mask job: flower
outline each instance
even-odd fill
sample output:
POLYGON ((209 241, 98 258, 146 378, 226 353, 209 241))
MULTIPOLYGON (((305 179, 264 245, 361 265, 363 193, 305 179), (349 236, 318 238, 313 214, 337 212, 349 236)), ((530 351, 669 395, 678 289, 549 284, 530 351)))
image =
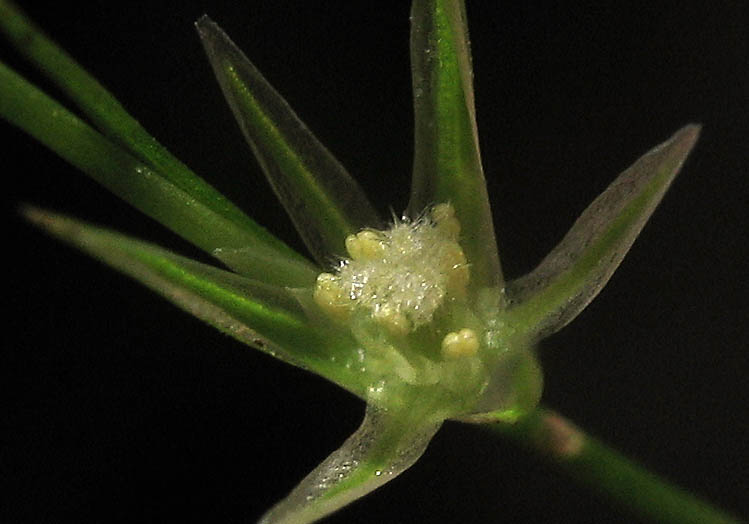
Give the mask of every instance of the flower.
POLYGON ((627 170, 585 211, 559 245, 528 276, 506 283, 502 276, 479 154, 471 87, 471 68, 462 2, 416 0, 411 14, 416 140, 412 196, 408 211, 389 225, 379 217, 358 185, 311 133, 251 63, 210 19, 200 18, 197 27, 218 80, 246 138, 317 263, 313 263, 276 240, 158 146, 131 138, 143 130, 130 120, 120 129, 115 107, 96 107, 80 87, 78 103, 90 111, 99 132, 58 106, 5 67, 0 73, 8 94, 4 115, 118 194, 217 258, 232 271, 199 263, 143 242, 31 207, 25 215, 43 228, 142 282, 187 311, 248 344, 329 379, 368 402, 363 426, 263 518, 262 523, 315 521, 400 474, 418 458, 445 419, 475 422, 515 419, 537 405, 542 379, 533 349, 538 340, 569 323, 603 287, 656 206, 697 138, 699 126, 686 126, 627 170), (48 131, 56 125, 67 133, 48 131))

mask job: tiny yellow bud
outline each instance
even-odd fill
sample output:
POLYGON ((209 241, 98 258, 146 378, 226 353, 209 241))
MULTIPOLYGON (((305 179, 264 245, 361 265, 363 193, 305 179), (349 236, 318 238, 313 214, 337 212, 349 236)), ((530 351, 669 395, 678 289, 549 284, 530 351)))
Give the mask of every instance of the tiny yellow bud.
POLYGON ((457 243, 450 247, 443 260, 444 268, 447 274, 447 290, 454 296, 461 296, 465 295, 467 285, 470 278, 470 271, 465 254, 457 243))
POLYGON ((455 216, 455 211, 452 205, 444 202, 433 207, 431 211, 431 217, 437 227, 448 236, 454 239, 458 238, 461 228, 459 220, 455 216))
POLYGON ((384 249, 382 237, 377 232, 369 230, 364 230, 355 235, 350 235, 346 238, 345 243, 346 248, 353 260, 369 260, 378 258, 382 256, 384 249))
POLYGON ((441 348, 443 357, 447 359, 456 359, 468 356, 472 356, 477 353, 479 346, 479 341, 477 335, 472 329, 465 328, 457 332, 450 332, 443 339, 441 348))
POLYGON ((322 273, 317 277, 316 285, 313 294, 313 298, 316 304, 328 314, 332 317, 341 320, 345 319, 348 315, 350 308, 342 289, 334 274, 322 273))
POLYGON ((373 317, 377 322, 388 330, 392 334, 402 336, 408 334, 413 328, 412 324, 404 314, 386 305, 373 312, 373 317))

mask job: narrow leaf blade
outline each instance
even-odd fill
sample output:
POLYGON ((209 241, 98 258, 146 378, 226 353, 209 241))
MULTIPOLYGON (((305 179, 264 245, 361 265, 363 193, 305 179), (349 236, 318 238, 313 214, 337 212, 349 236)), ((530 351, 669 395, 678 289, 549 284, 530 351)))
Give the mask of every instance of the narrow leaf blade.
POLYGON ((111 142, 5 65, 0 62, 0 116, 19 127, 112 192, 194 244, 210 253, 220 248, 244 249, 252 246, 253 250, 244 260, 226 264, 250 276, 254 276, 268 282, 292 286, 311 285, 318 271, 309 262, 259 226, 247 229, 226 218, 175 185, 148 166, 111 142))
POLYGON ((262 75, 221 29, 208 16, 203 16, 196 25, 217 79, 239 125, 274 190, 286 209, 304 241, 317 261, 323 264, 330 262, 332 256, 345 256, 344 240, 346 236, 366 227, 380 226, 379 218, 361 189, 342 166, 301 121, 286 102, 268 83, 262 75))
POLYGON ((400 416, 368 406, 364 421, 358 430, 295 487, 291 493, 262 517, 258 524, 305 524, 317 521, 374 490, 392 479, 410 467, 424 452, 429 442, 440 426, 439 422, 425 422, 406 421, 400 416))
POLYGON ((320 374, 337 383, 340 379, 331 363, 330 354, 342 346, 353 347, 353 341, 323 333, 309 323, 301 305, 288 289, 251 280, 227 271, 183 257, 151 244, 60 215, 29 207, 23 210, 25 217, 54 236, 78 248, 145 285, 182 309, 240 341, 286 362, 320 374))
POLYGON ((585 210, 562 240, 531 273, 510 283, 507 292, 511 305, 507 313, 511 323, 519 326, 539 337, 543 337, 562 328, 579 314, 604 286, 620 263, 665 193, 698 138, 700 125, 688 125, 680 130, 667 141, 651 150, 625 171, 585 210))
POLYGON ((415 116, 415 145, 412 192, 408 208, 413 217, 435 203, 451 202, 462 225, 461 241, 471 266, 471 278, 474 286, 501 288, 503 283, 491 212, 480 156, 474 104, 472 69, 464 2, 460 0, 415 0, 412 5, 411 53, 415 116))
POLYGON ((49 38, 11 2, 0 0, 0 30, 14 47, 60 88, 70 98, 97 129, 136 158, 158 171, 171 183, 224 220, 234 223, 237 227, 255 234, 264 234, 261 228, 225 197, 176 158, 141 126, 125 109, 116 98, 89 73, 53 41, 49 38))

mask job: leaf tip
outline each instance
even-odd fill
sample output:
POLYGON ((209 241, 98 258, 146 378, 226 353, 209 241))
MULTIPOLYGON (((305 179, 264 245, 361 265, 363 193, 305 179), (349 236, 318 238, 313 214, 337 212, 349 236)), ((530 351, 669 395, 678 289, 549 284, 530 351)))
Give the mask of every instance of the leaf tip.
POLYGON ((210 25, 215 25, 215 22, 205 13, 199 17, 194 23, 195 26, 198 32, 202 35, 210 25))
POLYGON ((686 125, 677 131, 670 140, 663 145, 664 148, 675 144, 675 152, 684 159, 693 148, 701 133, 702 125, 698 123, 691 123, 686 125))
POLYGON ((52 215, 46 211, 30 204, 23 203, 19 205, 17 211, 19 215, 33 225, 47 229, 49 229, 50 225, 54 222, 52 215))
POLYGON ((62 239, 70 241, 78 237, 82 230, 81 224, 70 218, 29 204, 21 204, 18 208, 18 213, 31 224, 41 229, 52 236, 62 239))
POLYGON ((682 128, 676 133, 676 137, 680 141, 682 141, 686 144, 691 148, 698 139, 702 129, 702 124, 698 123, 691 123, 686 125, 682 128))

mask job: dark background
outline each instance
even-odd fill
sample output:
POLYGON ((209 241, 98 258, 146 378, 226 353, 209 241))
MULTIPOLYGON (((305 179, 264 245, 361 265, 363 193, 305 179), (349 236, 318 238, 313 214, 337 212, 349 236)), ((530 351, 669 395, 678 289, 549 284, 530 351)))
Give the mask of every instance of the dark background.
MULTIPOLYGON (((550 9, 539 3, 468 2, 482 150, 505 272, 510 279, 529 270, 555 245, 585 206, 637 157, 688 122, 704 123, 704 134, 666 198, 605 290, 571 326, 544 342, 539 352, 546 372, 545 402, 655 471, 741 515, 749 516, 748 430, 747 205, 749 197, 749 10, 744 2, 723 2, 713 8, 630 2, 614 8, 580 6, 550 9)), ((215 332, 131 281, 26 226, 12 212, 20 202, 29 202, 101 223, 206 260, 204 255, 119 201, 16 130, 0 122, 3 165, 10 235, 5 303, 11 308, 2 358, 4 362, 2 473, 15 487, 0 506, 3 522, 175 522, 180 521, 253 522, 356 428, 364 411, 361 402, 318 378, 272 360, 215 332)), ((90 3, 50 10, 45 2, 24 2, 35 19, 103 82, 158 139, 254 217, 298 249, 303 249, 245 145, 215 82, 191 23, 207 11, 233 38, 363 185, 383 213, 406 207, 412 151, 407 2, 275 2, 90 3)), ((536 458, 474 427, 447 424, 412 470, 327 522, 612 522, 632 519, 536 458)), ((46 87, 6 46, 0 57, 46 87)))

